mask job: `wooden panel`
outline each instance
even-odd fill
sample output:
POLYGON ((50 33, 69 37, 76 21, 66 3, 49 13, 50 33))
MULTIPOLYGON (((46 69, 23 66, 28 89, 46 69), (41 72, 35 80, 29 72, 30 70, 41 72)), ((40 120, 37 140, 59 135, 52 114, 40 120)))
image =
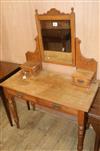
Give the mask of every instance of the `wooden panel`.
POLYGON ((62 112, 69 113, 67 114, 77 115, 77 110, 70 108, 67 107, 63 105, 55 103, 52 102, 54 101, 50 101, 44 100, 34 96, 26 94, 22 92, 10 89, 4 89, 5 94, 7 94, 7 93, 15 97, 29 101, 38 105, 44 106, 45 107, 50 108, 54 110, 56 110, 62 112))
POLYGON ((4 92, 9 94, 9 92, 12 96, 22 99, 32 101, 34 103, 36 103, 36 98, 34 97, 29 96, 31 95, 24 94, 23 92, 15 91, 17 90, 8 89, 4 89, 4 92))
POLYGON ((42 106, 50 108, 54 110, 56 110, 62 112, 69 113, 67 114, 77 115, 77 110, 72 109, 67 107, 66 106, 55 103, 45 100, 39 99, 37 99, 37 104, 42 106))
POLYGON ((19 64, 12 63, 10 62, 0 61, 0 81, 2 81, 8 77, 9 77, 13 74, 17 72, 17 71, 21 69, 20 68, 19 64))
POLYGON ((42 60, 40 50, 39 42, 38 35, 35 39, 36 43, 36 47, 34 52, 29 52, 31 51, 26 52, 25 56, 26 54, 26 61, 31 61, 35 62, 39 61, 37 62, 42 62, 42 60))
POLYGON ((88 59, 90 58, 85 58, 81 53, 80 49, 80 45, 81 41, 77 38, 76 39, 76 67, 79 68, 85 69, 88 70, 95 72, 96 75, 97 69, 97 63, 95 59, 92 58, 88 59))

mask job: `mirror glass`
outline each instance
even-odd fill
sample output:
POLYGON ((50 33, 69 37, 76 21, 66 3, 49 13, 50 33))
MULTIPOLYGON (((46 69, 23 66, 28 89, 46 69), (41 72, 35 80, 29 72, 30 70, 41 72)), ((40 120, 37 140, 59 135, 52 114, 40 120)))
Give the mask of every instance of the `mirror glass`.
POLYGON ((59 63, 65 64, 66 61, 66 64, 72 64, 72 59, 71 42, 71 31, 70 20, 42 20, 40 21, 41 31, 42 41, 44 53, 44 57, 45 61, 49 61, 49 59, 52 63, 52 61, 57 62, 59 61, 59 63))
POLYGON ((42 38, 44 50, 60 51, 65 52, 71 52, 71 39, 70 24, 70 20, 65 21, 41 21, 41 25, 42 29, 41 30, 42 34, 42 38))

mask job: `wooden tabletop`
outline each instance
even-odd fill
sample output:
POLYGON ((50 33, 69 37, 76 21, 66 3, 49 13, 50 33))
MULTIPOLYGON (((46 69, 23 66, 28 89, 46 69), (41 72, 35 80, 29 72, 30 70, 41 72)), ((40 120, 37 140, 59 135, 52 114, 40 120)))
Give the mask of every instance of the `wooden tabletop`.
POLYGON ((68 79, 67 74, 59 74, 54 72, 41 70, 41 72, 36 75, 29 77, 31 78, 26 79, 22 79, 21 72, 21 71, 18 72, 7 80, 2 83, 1 85, 4 87, 18 91, 35 97, 39 99, 39 98, 44 100, 45 101, 47 100, 58 104, 78 110, 85 111, 83 112, 88 112, 89 109, 92 103, 98 88, 98 82, 93 82, 89 88, 84 88, 77 86, 73 85, 73 84, 71 79, 68 79))
POLYGON ((19 70, 19 65, 15 63, 8 62, 2 61, 0 61, 0 82, 1 82, 13 74, 14 72, 19 70))

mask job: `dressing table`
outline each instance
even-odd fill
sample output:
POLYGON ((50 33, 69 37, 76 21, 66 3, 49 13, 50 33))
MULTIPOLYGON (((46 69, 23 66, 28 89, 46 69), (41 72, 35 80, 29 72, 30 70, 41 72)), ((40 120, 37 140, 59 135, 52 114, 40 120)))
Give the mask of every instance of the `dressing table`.
MULTIPOLYGON (((16 124, 19 129, 19 119, 16 108, 14 97, 18 97, 28 101, 32 103, 33 105, 37 104, 60 112, 64 112, 67 114, 71 114, 77 117, 78 129, 78 140, 77 151, 83 151, 83 143, 85 132, 87 118, 87 114, 92 104, 98 89, 98 83, 95 81, 92 82, 89 88, 85 88, 77 86, 72 83, 72 77, 68 78, 66 74, 58 73, 51 71, 45 70, 42 66, 42 70, 32 76, 32 75, 25 79, 23 79, 20 71, 16 74, 1 84, 4 89, 5 96, 6 96, 8 101, 10 110, 16 124)), ((61 13, 61 12, 53 8, 46 13, 42 14, 38 14, 38 12, 36 9, 36 22, 38 34, 36 38, 36 50, 33 52, 26 52, 26 58, 27 62, 29 61, 43 63, 41 62, 45 62, 54 64, 58 64, 68 66, 73 66, 77 68, 85 69, 94 72, 96 78, 96 71, 97 63, 94 59, 90 59, 83 57, 80 51, 80 40, 75 37, 75 13, 72 7, 70 14, 61 13)))

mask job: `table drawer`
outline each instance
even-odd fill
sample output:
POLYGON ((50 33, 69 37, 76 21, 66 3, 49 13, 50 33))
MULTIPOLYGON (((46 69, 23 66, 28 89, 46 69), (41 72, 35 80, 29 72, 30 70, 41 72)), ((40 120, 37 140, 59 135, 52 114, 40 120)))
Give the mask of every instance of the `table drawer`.
POLYGON ((51 108, 52 106, 52 102, 43 100, 41 99, 37 99, 37 104, 39 104, 39 105, 51 108))
POLYGON ((39 98, 35 98, 34 96, 30 96, 26 94, 16 91, 9 89, 5 90, 7 91, 7 93, 15 97, 16 97, 26 100, 30 101, 41 106, 47 107, 52 109, 55 110, 62 112, 69 113, 67 114, 77 115, 77 111, 75 110, 60 104, 54 102, 46 101, 48 100, 43 100, 39 98))
POLYGON ((62 110, 62 105, 52 102, 46 100, 38 99, 37 104, 41 105, 42 106, 50 108, 56 110, 62 110))
POLYGON ((32 97, 28 95, 21 92, 16 91, 8 89, 7 88, 7 93, 15 97, 17 97, 25 100, 34 101, 35 104, 36 102, 36 98, 32 96, 32 97))
POLYGON ((50 108, 54 110, 56 110, 62 112, 69 113, 67 114, 77 115, 77 111, 72 109, 59 104, 52 102, 44 100, 38 99, 37 104, 42 106, 50 108))

